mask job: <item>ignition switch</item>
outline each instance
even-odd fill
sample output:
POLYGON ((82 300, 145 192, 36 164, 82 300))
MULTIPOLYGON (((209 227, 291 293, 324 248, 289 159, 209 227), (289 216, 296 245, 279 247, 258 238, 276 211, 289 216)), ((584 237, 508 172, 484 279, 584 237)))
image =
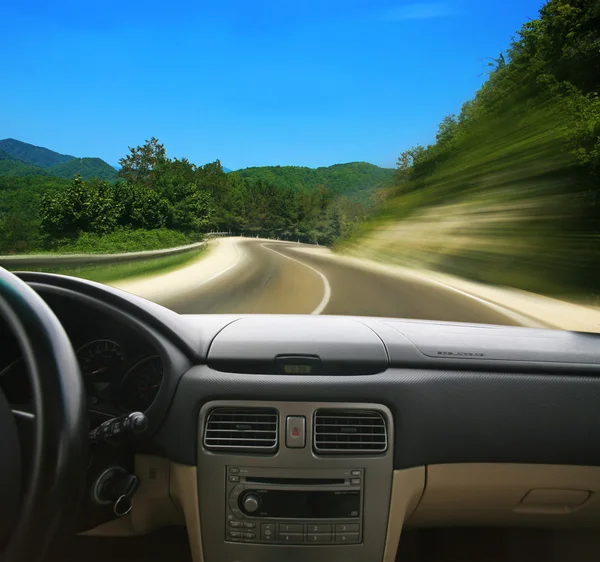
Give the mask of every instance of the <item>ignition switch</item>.
POLYGON ((128 472, 122 467, 116 466, 108 469, 101 473, 95 481, 92 490, 92 494, 94 502, 99 505, 104 506, 112 505, 114 514, 120 517, 125 515, 131 511, 133 500, 133 496, 139 486, 139 478, 135 475, 128 472))

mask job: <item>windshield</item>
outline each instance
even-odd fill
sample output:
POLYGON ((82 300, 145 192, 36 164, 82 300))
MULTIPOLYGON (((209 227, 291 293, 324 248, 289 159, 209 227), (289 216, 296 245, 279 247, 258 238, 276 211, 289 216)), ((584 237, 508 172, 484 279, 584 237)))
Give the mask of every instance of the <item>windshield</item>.
POLYGON ((555 328, 600 332, 600 4, 599 0, 507 0, 501 4, 471 0, 425 1, 399 0, 307 0, 299 4, 272 0, 170 3, 60 0, 48 3, 27 0, 5 4, 0 24, 3 52, 0 139, 0 265, 14 271, 35 270, 78 276, 124 289, 183 313, 258 313, 358 315, 555 328))

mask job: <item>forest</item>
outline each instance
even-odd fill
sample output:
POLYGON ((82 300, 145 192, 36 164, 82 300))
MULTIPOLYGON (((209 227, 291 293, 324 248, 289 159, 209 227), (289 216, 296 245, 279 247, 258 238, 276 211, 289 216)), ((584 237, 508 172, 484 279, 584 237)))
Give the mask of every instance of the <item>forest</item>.
MULTIPOLYGON (((391 172, 365 163, 334 166, 329 176, 339 179, 328 186, 328 169, 321 169, 315 181, 295 182, 293 168, 274 180, 269 174, 256 177, 256 168, 250 173, 225 173, 219 161, 197 167, 186 159, 169 158, 164 145, 152 137, 144 145, 133 148, 119 161, 120 169, 115 182, 95 178, 85 181, 80 174, 70 181, 48 175, 40 176, 0 177, 0 233, 0 252, 69 251, 99 252, 150 249, 195 241, 208 231, 226 231, 249 236, 262 236, 330 245, 337 238, 350 236, 355 228, 379 205, 391 172), (340 175, 349 187, 345 192, 339 182, 340 175), (359 198, 353 197, 358 191, 363 192, 359 198)), ((69 165, 77 159, 71 159, 46 169, 69 165)))
POLYGON ((393 186, 394 169, 388 169, 364 162, 354 162, 352 163, 332 165, 328 167, 312 168, 296 166, 269 166, 245 168, 234 173, 246 179, 253 180, 260 180, 272 183, 287 189, 300 190, 306 188, 316 188, 322 185, 335 194, 347 196, 358 201, 368 201, 372 195, 374 187, 381 188, 393 186))
POLYGON ((440 124, 435 142, 428 146, 415 146, 400 155, 392 193, 375 217, 357 229, 345 249, 404 264, 425 266, 482 281, 563 296, 599 295, 600 275, 600 0, 550 0, 540 9, 539 17, 523 24, 508 50, 489 62, 489 76, 474 98, 464 103, 459 114, 446 116, 440 124))

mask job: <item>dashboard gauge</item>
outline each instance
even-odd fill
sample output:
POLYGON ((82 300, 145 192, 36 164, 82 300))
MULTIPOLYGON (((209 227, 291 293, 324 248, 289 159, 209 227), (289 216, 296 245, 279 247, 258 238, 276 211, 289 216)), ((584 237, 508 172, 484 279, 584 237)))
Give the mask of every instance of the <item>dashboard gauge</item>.
POLYGON ((120 407, 127 411, 144 411, 148 409, 156 397, 162 383, 163 377, 163 367, 162 362, 159 356, 151 356, 141 360, 130 369, 123 380, 119 394, 119 399, 120 407))
POLYGON ((110 387, 119 371, 124 365, 125 357, 119 344, 111 340, 95 340, 85 345, 77 350, 77 356, 88 396, 92 405, 103 401, 109 391, 110 387))

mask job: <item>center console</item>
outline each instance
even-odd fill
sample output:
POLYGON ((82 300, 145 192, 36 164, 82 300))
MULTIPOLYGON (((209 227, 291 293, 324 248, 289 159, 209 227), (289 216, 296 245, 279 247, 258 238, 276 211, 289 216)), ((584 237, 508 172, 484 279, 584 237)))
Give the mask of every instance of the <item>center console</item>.
POLYGON ((332 560, 375 562, 383 560, 390 501, 393 466, 393 419, 388 409, 378 404, 286 402, 219 402, 207 403, 200 412, 198 454, 198 485, 204 562, 290 562, 332 560))
POLYGON ((274 469, 228 466, 227 490, 226 495, 228 499, 225 540, 229 541, 271 544, 304 544, 309 545, 339 543, 348 544, 361 543, 363 488, 363 469, 274 469))

